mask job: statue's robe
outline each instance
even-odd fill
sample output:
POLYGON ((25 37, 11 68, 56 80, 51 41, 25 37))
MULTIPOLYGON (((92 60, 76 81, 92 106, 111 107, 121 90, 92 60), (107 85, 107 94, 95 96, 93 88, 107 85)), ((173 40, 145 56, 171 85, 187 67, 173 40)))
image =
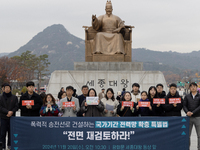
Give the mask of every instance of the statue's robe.
POLYGON ((124 28, 124 23, 120 18, 116 16, 111 14, 109 18, 107 14, 100 16, 92 22, 93 29, 97 30, 95 31, 99 31, 96 35, 96 36, 94 40, 95 43, 94 48, 94 53, 100 53, 110 55, 112 55, 116 53, 120 53, 124 54, 124 40, 122 35, 120 32, 121 29, 124 28), (117 33, 113 33, 113 31, 115 32, 117 33))

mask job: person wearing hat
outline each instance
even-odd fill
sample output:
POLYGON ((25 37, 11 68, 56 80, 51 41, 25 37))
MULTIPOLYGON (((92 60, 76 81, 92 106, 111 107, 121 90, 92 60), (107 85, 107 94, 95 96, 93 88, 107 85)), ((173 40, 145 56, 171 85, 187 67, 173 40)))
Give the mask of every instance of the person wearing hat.
POLYGON ((8 141, 7 143, 8 149, 11 149, 11 145, 10 130, 10 118, 11 116, 15 116, 16 112, 18 109, 18 98, 14 95, 11 92, 11 86, 7 83, 3 85, 4 91, 2 95, 0 97, 0 111, 1 125, 0 142, 2 142, 2 149, 5 149, 6 147, 6 135, 8 132, 8 141))
POLYGON ((132 86, 132 90, 131 94, 132 100, 130 100, 136 103, 141 99, 141 95, 139 90, 140 86, 138 83, 134 83, 132 86))
POLYGON ((189 86, 190 90, 190 94, 186 95, 183 102, 183 109, 188 117, 190 117, 190 121, 189 134, 191 136, 193 125, 195 126, 197 136, 198 140, 198 150, 200 150, 200 95, 197 91, 197 84, 195 82, 191 82, 189 86))
POLYGON ((100 101, 102 98, 105 98, 105 92, 104 94, 105 90, 103 87, 102 90, 98 95, 100 101))

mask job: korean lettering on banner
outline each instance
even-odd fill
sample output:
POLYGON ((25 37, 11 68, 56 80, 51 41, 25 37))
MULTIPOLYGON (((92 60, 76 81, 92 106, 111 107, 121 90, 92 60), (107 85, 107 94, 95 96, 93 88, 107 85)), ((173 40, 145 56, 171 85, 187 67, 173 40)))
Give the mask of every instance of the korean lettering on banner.
POLYGON ((143 102, 139 101, 138 103, 139 107, 149 107, 150 106, 150 102, 143 102))
POLYGON ((105 79, 98 79, 98 83, 101 89, 102 88, 103 88, 105 83, 105 79))
POLYGON ((154 98, 153 100, 153 104, 165 104, 165 98, 154 98))
POLYGON ((189 119, 186 117, 135 117, 134 120, 130 117, 124 117, 120 119, 115 117, 83 117, 79 118, 75 117, 65 117, 67 118, 59 117, 30 117, 12 117, 11 120, 11 137, 12 144, 19 149, 29 149, 30 145, 30 140, 33 144, 30 146, 34 149, 54 149, 58 150, 69 149, 96 150, 102 149, 109 150, 132 150, 137 149, 146 150, 150 149, 165 150, 171 150, 184 149, 184 147, 189 147, 189 143, 188 139, 189 131, 188 132, 189 124, 189 119), (172 138, 176 136, 179 140, 179 143, 172 138), (43 137, 43 140, 34 140, 38 137, 43 137), (163 145, 162 141, 169 142, 163 145), (148 138, 144 136, 148 132, 148 138), (156 134, 157 139, 153 138, 156 134), (184 128, 180 128, 183 126, 184 124, 184 128), (170 147, 166 146, 170 144, 170 147), (18 141, 16 145, 16 140, 18 141))
POLYGON ((133 107, 134 106, 134 102, 130 101, 122 101, 122 106, 127 107, 133 107))
POLYGON ((181 103, 181 98, 169 98, 169 104, 180 103, 181 103))
POLYGON ((90 80, 92 81, 87 81, 86 84, 88 86, 94 86, 94 80, 90 80))

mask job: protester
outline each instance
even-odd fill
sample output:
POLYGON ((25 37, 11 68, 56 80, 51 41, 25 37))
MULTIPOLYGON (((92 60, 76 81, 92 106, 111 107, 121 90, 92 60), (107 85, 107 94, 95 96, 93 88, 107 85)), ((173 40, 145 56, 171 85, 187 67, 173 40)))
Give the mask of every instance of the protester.
POLYGON ((27 91, 27 92, 20 97, 19 107, 21 110, 21 116, 40 116, 40 110, 43 103, 42 99, 41 98, 39 94, 38 96, 38 94, 34 92, 35 86, 34 82, 30 81, 26 83, 27 91), (28 100, 32 100, 33 102, 33 103, 31 106, 30 104, 26 105, 22 105, 23 100, 24 102, 28 100))
POLYGON ((121 91, 118 91, 117 93, 117 97, 115 98, 119 101, 117 102, 120 102, 122 98, 121 93, 121 91))
POLYGON ((104 94, 105 90, 104 87, 98 95, 99 99, 100 100, 105 97, 105 92, 104 94))
POLYGON ((158 98, 157 94, 157 90, 155 86, 151 86, 148 91, 148 98, 151 103, 153 114, 155 116, 164 116, 164 112, 162 106, 162 104, 153 104, 153 100, 154 98, 158 98))
POLYGON ((140 85, 138 83, 134 83, 132 86, 132 94, 131 92, 132 101, 136 103, 141 99, 140 90, 139 92, 140 85))
POLYGON ((119 104, 119 102, 115 99, 114 94, 114 92, 112 88, 108 88, 106 92, 105 98, 104 98, 101 100, 104 105, 105 108, 103 112, 103 116, 106 117, 116 117, 117 111, 117 107, 119 104))
POLYGON ((55 104, 55 100, 54 98, 51 94, 47 94, 43 101, 43 106, 41 107, 40 114, 42 116, 58 116, 58 115, 60 111, 56 103, 55 104))
MULTIPOLYGON (((190 90, 190 94, 186 95, 183 102, 183 108, 187 116, 190 117, 190 123, 189 132, 190 138, 191 136, 193 125, 195 126, 198 142, 198 149, 200 150, 200 95, 197 91, 197 84, 195 82, 191 82, 189 86, 190 90)), ((190 142, 191 144, 191 139, 190 142)))
POLYGON ((79 103, 77 98, 73 97, 72 98, 74 88, 72 86, 68 86, 67 88, 66 86, 66 92, 67 96, 64 98, 60 100, 60 109, 63 114, 63 117, 76 117, 77 112, 81 109, 80 108, 79 103), (62 104, 67 102, 74 102, 74 106, 70 107, 66 107, 66 106, 62 104))
POLYGON ((123 88, 121 93, 121 97, 123 97, 126 91, 126 90, 127 89, 123 88))
POLYGON ((1 92, 0 96, 3 94, 4 90, 4 84, 2 84, 1 87, 1 92))
POLYGON ((136 111, 136 107, 137 103, 133 102, 133 106, 127 107, 129 106, 124 106, 122 105, 123 101, 131 102, 131 93, 127 91, 124 93, 124 95, 121 102, 118 106, 117 109, 117 114, 121 117, 126 117, 137 116, 136 111))
POLYGON ((147 92, 146 91, 142 91, 144 92, 141 92, 141 99, 139 101, 137 107, 136 105, 136 109, 137 111, 139 116, 152 116, 153 114, 152 110, 152 106, 151 105, 152 105, 150 101, 147 96, 147 92), (139 102, 150 102, 150 105, 149 107, 141 107, 139 106, 139 102))
POLYGON ((75 92, 78 90, 74 89, 73 91, 73 95, 72 96, 76 98, 78 97, 77 93, 75 92))
POLYGON ((161 84, 157 84, 156 86, 157 90, 157 94, 158 98, 165 98, 166 94, 164 90, 163 92, 163 85, 161 84))
POLYGON ((40 96, 42 100, 43 102, 46 96, 45 92, 42 92, 40 95, 40 96))
POLYGON ((165 98, 165 104, 163 106, 165 112, 165 116, 181 116, 181 110, 183 106, 183 101, 181 97, 179 95, 177 91, 177 85, 175 83, 171 83, 173 84, 170 84, 170 87, 169 92, 165 98), (176 103, 170 104, 169 101, 172 98, 180 98, 181 102, 182 103, 176 103))
POLYGON ((11 86, 7 83, 3 85, 4 92, 3 93, 0 97, 0 112, 1 124, 0 141, 2 144, 2 148, 5 149, 6 147, 6 134, 8 134, 8 138, 7 145, 8 149, 11 149, 11 143, 10 126, 10 117, 15 116, 16 112, 18 109, 18 98, 14 95, 11 92, 11 86))
POLYGON ((67 95, 65 91, 61 93, 61 99, 65 98, 67 95))
MULTIPOLYGON (((100 117, 102 116, 102 112, 103 112, 105 108, 103 103, 102 103, 100 99, 98 101, 98 105, 88 105, 86 101, 87 100, 84 100, 81 106, 81 110, 83 114, 84 112, 83 116, 90 117, 100 117)), ((97 95, 95 89, 91 88, 92 89, 89 89, 87 96, 88 97, 97 97, 97 95)))
MULTIPOLYGON (((87 85, 83 85, 82 88, 82 95, 79 95, 78 98, 80 107, 81 106, 83 101, 85 100, 88 93, 88 92, 89 89, 87 85)), ((83 114, 81 110, 77 113, 77 116, 82 117, 83 117, 83 114)))
POLYGON ((64 87, 62 87, 58 94, 58 98, 61 99, 62 99, 61 96, 62 92, 64 92, 64 87))

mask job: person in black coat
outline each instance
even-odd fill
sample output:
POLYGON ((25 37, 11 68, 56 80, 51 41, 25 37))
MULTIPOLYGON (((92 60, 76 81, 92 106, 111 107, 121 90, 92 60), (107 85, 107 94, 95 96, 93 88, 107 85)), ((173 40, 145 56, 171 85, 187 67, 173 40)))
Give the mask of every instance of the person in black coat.
POLYGON ((19 107, 21 110, 21 116, 40 116, 40 113, 39 112, 43 103, 42 99, 41 99, 40 95, 36 94, 34 91, 35 87, 34 82, 30 81, 31 82, 27 82, 26 85, 28 91, 20 97, 19 107), (24 100, 32 100, 34 101, 34 105, 32 106, 30 105, 22 106, 22 101, 24 100))
POLYGON ((131 93, 127 91, 124 93, 124 95, 121 102, 120 103, 117 108, 117 115, 119 115, 121 117, 126 117, 137 116, 136 109, 136 107, 137 103, 133 102, 133 105, 135 106, 131 107, 126 107, 122 106, 122 102, 125 101, 131 101, 132 97, 131 99, 131 93))
POLYGON ((155 86, 151 86, 148 91, 148 98, 151 103, 153 114, 155 116, 164 116, 164 111, 162 105, 163 104, 153 104, 153 100, 154 98, 158 98, 157 94, 157 90, 155 86))
POLYGON ((58 98, 59 100, 62 99, 61 94, 62 96, 63 91, 64 93, 65 91, 63 86, 58 94, 58 98))
POLYGON ((140 107, 138 104, 136 107, 137 112, 139 116, 153 116, 152 105, 150 101, 147 96, 148 95, 146 91, 142 91, 141 94, 141 98, 138 103, 139 105, 139 102, 150 102, 150 106, 148 107, 140 107))
POLYGON ((163 85, 162 84, 158 84, 156 85, 157 93, 157 97, 160 98, 165 98, 166 94, 165 90, 164 92, 163 89, 163 85))
POLYGON ((0 96, 0 109, 1 127, 0 142, 2 142, 2 148, 5 149, 6 147, 6 135, 8 131, 8 141, 7 145, 10 150, 11 143, 10 132, 10 118, 11 116, 15 116, 16 112, 18 109, 18 98, 14 95, 12 95, 11 90, 11 86, 8 84, 4 84, 4 90, 3 95, 0 96))
POLYGON ((165 116, 181 116, 181 111, 183 107, 183 100, 177 91, 177 87, 175 83, 172 83, 170 86, 169 92, 165 98, 165 104, 163 106, 165 112, 165 116), (169 103, 169 99, 171 99, 172 98, 179 98, 181 99, 181 103, 175 103, 171 104, 169 103))

